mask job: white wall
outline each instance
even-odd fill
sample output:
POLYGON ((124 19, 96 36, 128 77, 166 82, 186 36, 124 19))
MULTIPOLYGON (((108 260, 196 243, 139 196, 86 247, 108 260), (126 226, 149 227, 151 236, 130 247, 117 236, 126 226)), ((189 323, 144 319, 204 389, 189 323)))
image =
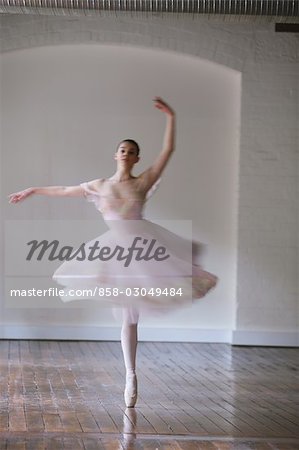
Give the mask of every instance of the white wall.
MULTIPOLYGON (((162 317, 146 317, 146 327, 197 329, 229 329, 233 328, 235 292, 237 190, 239 109, 240 101, 240 74, 230 69, 191 57, 157 51, 111 46, 85 46, 81 45, 40 48, 7 53, 2 56, 2 96, 1 105, 3 113, 2 145, 3 153, 3 182, 7 193, 29 186, 77 184, 85 180, 110 176, 115 168, 113 156, 117 142, 126 137, 134 137, 140 144, 142 149, 140 166, 135 172, 141 171, 151 163, 162 146, 165 118, 153 108, 152 99, 155 95, 162 95, 177 109, 177 150, 165 174, 162 184, 147 208, 147 218, 192 221, 194 238, 209 245, 203 264, 221 278, 218 288, 204 300, 194 306, 162 317)), ((22 204, 3 206, 9 230, 5 235, 7 250, 6 259, 10 258, 9 251, 11 243, 21 236, 18 248, 26 248, 26 243, 39 235, 42 227, 46 239, 50 239, 42 220, 66 220, 64 226, 73 228, 76 220, 98 217, 92 206, 81 199, 59 199, 35 197, 22 204), (34 225, 38 224, 35 235, 28 237, 34 225), (32 223, 23 220, 38 219, 32 223)), ((5 323, 24 323, 28 326, 46 325, 113 326, 115 322, 108 309, 94 309, 93 303, 82 301, 64 306, 58 298, 11 298, 7 287, 3 314, 5 323), (84 309, 78 314, 78 306, 84 309)), ((22 266, 16 268, 16 259, 25 256, 18 253, 14 256, 8 275, 6 286, 10 288, 40 287, 41 280, 19 278, 26 275, 22 266)), ((52 285, 51 276, 58 263, 53 262, 42 284, 44 288, 52 285)), ((82 242, 87 238, 81 232, 82 242)))
MULTIPOLYGON (((227 188, 223 193, 223 208, 230 208, 231 214, 219 223, 212 214, 222 213, 218 200, 221 198, 210 191, 216 208, 209 205, 208 212, 195 218, 199 236, 210 245, 205 264, 221 276, 221 289, 225 289, 230 298, 219 298, 220 288, 196 307, 199 315, 189 313, 183 318, 175 315, 169 319, 172 332, 163 335, 161 327, 155 333, 155 337, 175 336, 183 340, 224 340, 238 344, 296 345, 298 326, 298 86, 298 40, 296 35, 274 33, 274 23, 258 21, 239 23, 194 18, 187 16, 145 18, 122 15, 120 21, 109 15, 104 17, 84 18, 6 16, 3 25, 5 33, 2 48, 8 61, 14 59, 12 51, 41 46, 41 52, 53 51, 42 46, 68 44, 117 44, 122 44, 121 53, 133 50, 127 47, 137 47, 167 50, 162 59, 180 58, 180 69, 189 68, 192 61, 203 69, 213 67, 208 62, 217 63, 242 74, 240 153, 237 170, 235 164, 239 155, 235 146, 231 156, 219 152, 220 127, 216 133, 210 131, 214 122, 206 111, 199 113, 200 125, 189 126, 190 120, 185 118, 190 107, 181 109, 179 140, 188 137, 193 143, 204 137, 206 130, 211 153, 201 154, 209 170, 198 180, 205 183, 222 173, 223 165, 232 176, 230 187, 217 177, 227 188), (235 229, 231 228, 229 241, 223 241, 222 236, 236 220, 234 213, 236 178, 238 170, 238 230, 237 258, 233 258, 235 229), (237 262, 236 303, 232 310, 234 294, 234 266, 237 262), (224 277, 222 272, 228 259, 230 264, 224 277), (182 54, 195 56, 197 60, 187 59, 182 54), (226 158, 217 166, 219 156, 226 158), (204 126, 206 119, 209 127, 204 126)), ((194 175, 194 166, 184 159, 184 153, 178 151, 166 174, 163 185, 148 209, 148 214, 165 214, 169 217, 180 212, 186 217, 189 206, 186 201, 180 210, 169 208, 170 181, 182 164, 194 175)), ((58 322, 58 316, 52 308, 46 315, 41 311, 22 312, 18 322, 26 326, 36 316, 33 323, 58 322)), ((36 218, 42 214, 65 214, 65 208, 40 201, 31 204, 31 217, 36 218)), ((150 119, 157 132, 153 137, 159 141, 163 127, 158 118, 149 112, 147 100, 141 96, 138 101, 138 111, 150 119)), ((167 86, 157 94, 167 96, 182 106, 185 100, 167 79, 167 86)), ((71 207, 68 201, 67 208, 71 219, 77 218, 83 207, 86 217, 94 217, 89 205, 71 207)), ((60 157, 61 169, 53 177, 74 180, 73 168, 66 173, 67 160, 60 157)), ((19 328, 6 327, 16 323, 16 310, 10 318, 6 310, 3 333, 19 333, 19 328)), ((56 122, 56 135, 65 156, 67 130, 56 122)), ((148 136, 139 125, 134 134, 138 138, 139 130, 146 157, 150 157, 148 136)), ((80 311, 82 323, 90 323, 91 316, 86 309, 80 311)), ((187 84, 177 80, 192 99, 197 89, 189 90, 187 84)), ((40 328, 27 328, 22 331, 40 336, 40 328)), ((68 319, 75 323, 78 313, 68 310, 68 319)), ((102 337, 101 329, 95 328, 88 336, 102 337)), ((150 69, 151 77, 158 77, 156 62, 150 69)), ((37 165, 48 164, 37 150, 31 150, 40 156, 37 165)), ((79 143, 84 143, 88 138, 80 129, 79 143)), ((114 145, 114 135, 109 132, 108 148, 114 145)), ((124 125, 123 116, 115 128, 121 132, 124 125)), ((204 206, 206 197, 200 192, 197 199, 204 206)), ((3 186, 5 193, 11 190, 7 179, 3 186)), ((144 338, 153 338, 144 327, 144 338)), ((47 132, 46 139, 55 139, 53 133, 47 132)), ((229 71, 229 78, 240 76, 235 72, 229 71)), ((234 144, 238 138, 238 129, 232 137, 234 144)), ((91 169, 84 164, 87 179, 91 169)), ((70 69, 71 65, 67 60, 61 64, 70 69)), ((115 332, 107 328, 104 337, 115 332)), ((88 146, 94 157, 98 152, 88 146)), ((79 332, 72 329, 66 337, 79 332)), ((223 96, 216 89, 215 98, 223 96)), ((22 174, 20 185, 26 184, 22 174)), ((199 76, 196 86, 202 86, 199 76)), ((29 131, 24 137, 31 140, 29 131)), ((78 139, 70 139, 74 146, 78 139)), ((192 157, 199 155, 192 149, 192 157)), ((69 54, 78 51, 77 46, 69 54)), ((79 328, 83 336, 85 328, 79 328)), ((110 168, 108 158, 105 163, 110 168)))

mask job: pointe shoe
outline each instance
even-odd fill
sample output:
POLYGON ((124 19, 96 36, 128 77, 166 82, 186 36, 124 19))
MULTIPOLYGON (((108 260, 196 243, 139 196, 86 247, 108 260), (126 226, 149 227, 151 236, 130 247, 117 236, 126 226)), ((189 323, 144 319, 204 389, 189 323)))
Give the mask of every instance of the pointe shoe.
POLYGON ((131 408, 135 406, 137 399, 137 378, 135 374, 128 377, 127 377, 126 381, 126 385, 125 389, 124 394, 125 403, 127 408, 131 408))

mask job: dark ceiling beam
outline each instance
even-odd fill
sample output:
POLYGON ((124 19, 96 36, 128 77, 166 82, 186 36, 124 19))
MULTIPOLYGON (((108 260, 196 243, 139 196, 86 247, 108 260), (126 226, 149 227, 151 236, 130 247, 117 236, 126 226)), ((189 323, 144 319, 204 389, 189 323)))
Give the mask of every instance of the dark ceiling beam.
POLYGON ((144 12, 153 14, 160 13, 183 13, 197 15, 210 15, 245 16, 250 16, 254 17, 263 16, 271 17, 277 21, 289 18, 294 22, 299 22, 299 0, 0 0, 0 13, 35 14, 51 14, 55 15, 66 14, 79 14, 86 15, 100 13, 105 11, 112 12, 128 12, 135 13, 144 12))

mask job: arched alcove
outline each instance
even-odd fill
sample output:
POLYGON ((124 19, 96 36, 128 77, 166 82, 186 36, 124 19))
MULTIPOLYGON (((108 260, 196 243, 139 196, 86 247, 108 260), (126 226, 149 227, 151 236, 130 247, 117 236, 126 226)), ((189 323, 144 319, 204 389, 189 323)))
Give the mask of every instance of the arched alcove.
MULTIPOLYGON (((2 120, 3 126, 2 145, 4 173, 3 190, 8 193, 30 185, 49 185, 76 184, 85 180, 111 175, 114 169, 113 154, 116 145, 123 137, 133 137, 141 144, 142 158, 136 174, 148 166, 161 149, 164 129, 164 117, 152 107, 152 99, 156 94, 164 97, 177 109, 177 149, 167 169, 159 190, 146 209, 146 216, 153 220, 187 220, 192 224, 194 238, 207 244, 207 250, 203 256, 203 263, 206 268, 220 276, 220 283, 216 290, 192 308, 175 312, 168 316, 144 320, 145 338, 151 339, 150 329, 169 329, 168 338, 177 338, 177 330, 187 331, 186 338, 195 339, 199 329, 218 331, 218 339, 227 340, 228 332, 234 325, 236 280, 237 234, 237 186, 238 174, 241 76, 239 72, 202 59, 171 52, 113 45, 80 45, 39 47, 2 54, 2 120)), ((8 323, 19 323, 21 327, 59 325, 114 327, 114 320, 108 310, 100 311, 92 305, 81 302, 65 306, 57 299, 36 299, 26 304, 15 299, 11 303, 6 299, 3 311, 8 323)), ((95 210, 80 199, 54 199, 35 197, 19 205, 5 205, 5 217, 15 226, 23 220, 63 220, 66 227, 82 219, 101 220, 95 210)), ((52 285, 51 279, 46 277, 43 283, 52 285)), ((111 337, 110 331, 102 336, 111 337)))

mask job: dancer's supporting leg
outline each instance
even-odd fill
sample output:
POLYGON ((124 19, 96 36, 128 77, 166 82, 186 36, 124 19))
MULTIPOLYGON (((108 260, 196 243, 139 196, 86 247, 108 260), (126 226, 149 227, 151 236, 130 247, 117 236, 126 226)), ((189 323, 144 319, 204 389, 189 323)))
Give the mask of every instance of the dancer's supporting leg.
POLYGON ((139 313, 137 309, 132 307, 128 307, 123 309, 123 321, 121 333, 121 343, 126 371, 126 385, 124 394, 125 402, 127 407, 134 407, 136 403, 137 399, 137 386, 136 367, 137 335, 137 329, 138 325, 139 313))

